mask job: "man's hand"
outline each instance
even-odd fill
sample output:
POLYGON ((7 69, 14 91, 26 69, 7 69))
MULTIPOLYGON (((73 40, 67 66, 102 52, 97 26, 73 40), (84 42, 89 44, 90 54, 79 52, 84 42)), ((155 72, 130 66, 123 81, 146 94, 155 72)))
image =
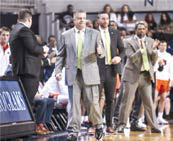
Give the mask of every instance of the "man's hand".
POLYGON ((160 41, 156 39, 153 44, 153 49, 156 49, 158 46, 160 42, 160 41))
POLYGON ((165 65, 165 61, 162 59, 161 58, 158 62, 158 64, 162 66, 165 65))
POLYGON ((121 62, 121 58, 118 56, 114 57, 112 60, 112 64, 117 64, 121 62))
POLYGON ((54 58, 50 58, 52 59, 50 60, 51 64, 55 64, 56 60, 56 57, 52 57, 54 58))
POLYGON ((102 55, 103 52, 102 47, 98 47, 97 49, 97 53, 99 56, 102 55))
POLYGON ((170 83, 170 87, 173 87, 173 80, 171 80, 170 83))
POLYGON ((48 53, 49 49, 49 46, 48 48, 45 44, 43 47, 43 51, 44 53, 48 53))
POLYGON ((46 57, 47 57, 49 49, 45 44, 43 47, 43 52, 44 52, 43 56, 46 57))
POLYGON ((57 75, 55 76, 58 81, 60 81, 62 78, 62 73, 57 73, 59 74, 55 74, 57 75))

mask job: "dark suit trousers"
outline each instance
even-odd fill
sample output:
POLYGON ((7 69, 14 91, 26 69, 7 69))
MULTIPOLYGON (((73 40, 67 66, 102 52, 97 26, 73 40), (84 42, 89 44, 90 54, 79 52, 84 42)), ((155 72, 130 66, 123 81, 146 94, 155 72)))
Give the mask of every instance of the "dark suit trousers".
POLYGON ((31 106, 33 105, 34 97, 38 89, 39 81, 40 80, 36 77, 25 75, 21 75, 19 76, 23 85, 24 89, 26 93, 26 95, 31 106))
POLYGON ((114 111, 113 115, 114 113, 114 123, 116 127, 118 123, 118 121, 119 111, 122 98, 123 92, 123 82, 121 82, 120 89, 119 93, 118 98, 114 98, 117 99, 114 101, 117 101, 113 104, 115 105, 114 111))
POLYGON ((113 111, 114 99, 115 85, 116 81, 115 76, 116 76, 114 71, 113 70, 111 66, 107 65, 105 67, 104 81, 102 83, 102 87, 104 87, 105 91, 105 101, 106 99, 105 104, 106 104, 105 108, 106 112, 105 110, 106 114, 106 123, 107 127, 112 127, 112 123, 113 111))

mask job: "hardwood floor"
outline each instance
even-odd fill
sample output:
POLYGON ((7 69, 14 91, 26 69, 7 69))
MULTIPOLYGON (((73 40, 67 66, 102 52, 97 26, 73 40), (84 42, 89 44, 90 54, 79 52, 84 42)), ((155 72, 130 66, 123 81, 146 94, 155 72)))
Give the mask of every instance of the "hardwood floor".
MULTIPOLYGON (((103 135, 102 141, 173 141, 173 124, 168 124, 170 125, 165 125, 159 126, 159 129, 163 130, 161 134, 152 133, 151 134, 149 129, 148 129, 144 132, 129 132, 128 128, 127 130, 126 128, 124 133, 120 133, 108 134, 104 132, 104 137, 103 135)), ((57 133, 46 135, 34 135, 27 137, 13 139, 3 140, 6 141, 66 141, 66 138, 68 133, 66 132, 55 132, 57 133)), ((87 134, 87 130, 82 130, 81 133, 78 138, 78 141, 97 141, 94 136, 95 135, 89 135, 87 134)))
MULTIPOLYGON (((104 133, 104 135, 102 141, 173 141, 173 124, 168 124, 170 125, 165 125, 159 126, 159 129, 163 130, 161 134, 152 133, 151 134, 149 129, 148 129, 144 132, 129 132, 129 131, 127 128, 124 133, 118 133, 110 134, 104 133)), ((53 134, 47 135, 42 135, 44 136, 38 135, 31 135, 33 136, 17 139, 13 139, 9 141, 66 141, 67 133, 68 132, 58 132, 53 134)), ((78 141, 97 141, 94 136, 95 135, 88 135, 86 130, 83 130, 78 138, 78 141)))
MULTIPOLYGON (((173 124, 169 124, 171 125, 160 126, 161 131, 162 129, 162 134, 150 133, 149 129, 145 132, 129 132, 128 128, 124 133, 107 134, 104 135, 102 140, 105 141, 173 141, 173 124)), ((95 136, 82 136, 78 139, 81 141, 95 141, 97 140, 93 137, 95 136)))

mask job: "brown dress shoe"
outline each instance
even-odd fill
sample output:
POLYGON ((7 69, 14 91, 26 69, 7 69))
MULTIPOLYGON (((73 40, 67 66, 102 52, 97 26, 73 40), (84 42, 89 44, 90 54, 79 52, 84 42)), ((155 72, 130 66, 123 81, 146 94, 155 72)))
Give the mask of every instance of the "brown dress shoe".
POLYGON ((43 124, 38 124, 36 127, 36 133, 39 134, 49 134, 54 133, 54 132, 46 129, 43 124))
POLYGON ((36 132, 35 130, 36 134, 38 134, 44 135, 48 134, 45 130, 37 129, 36 128, 36 132))
POLYGON ((107 127, 106 130, 107 133, 114 133, 114 129, 111 127, 107 127))

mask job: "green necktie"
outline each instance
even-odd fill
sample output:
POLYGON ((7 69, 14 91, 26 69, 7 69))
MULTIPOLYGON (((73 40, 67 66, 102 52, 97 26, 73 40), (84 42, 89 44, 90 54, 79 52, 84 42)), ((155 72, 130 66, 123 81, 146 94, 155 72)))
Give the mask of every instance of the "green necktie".
POLYGON ((142 58, 143 62, 143 67, 144 71, 148 71, 149 69, 149 64, 148 60, 147 51, 144 43, 141 39, 140 41, 141 43, 141 47, 143 50, 142 58))
POLYGON ((77 68, 80 69, 81 69, 81 56, 83 44, 82 38, 81 31, 76 32, 78 33, 77 35, 78 39, 77 37, 78 40, 77 41, 77 68))
POLYGON ((111 56, 110 43, 108 36, 108 34, 105 30, 104 32, 105 42, 106 53, 107 61, 108 64, 111 64, 111 56))

